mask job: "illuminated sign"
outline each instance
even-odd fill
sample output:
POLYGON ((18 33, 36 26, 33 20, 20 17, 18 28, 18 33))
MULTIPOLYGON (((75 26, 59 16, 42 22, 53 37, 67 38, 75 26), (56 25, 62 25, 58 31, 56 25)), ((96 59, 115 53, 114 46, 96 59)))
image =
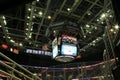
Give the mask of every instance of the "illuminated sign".
POLYGON ((13 53, 18 54, 19 54, 19 50, 14 48, 13 51, 13 53))
POLYGON ((2 48, 4 49, 8 49, 8 45, 6 44, 2 44, 2 48))
POLYGON ((26 48, 26 53, 35 54, 43 55, 52 56, 52 53, 47 51, 39 50, 27 49, 26 48))

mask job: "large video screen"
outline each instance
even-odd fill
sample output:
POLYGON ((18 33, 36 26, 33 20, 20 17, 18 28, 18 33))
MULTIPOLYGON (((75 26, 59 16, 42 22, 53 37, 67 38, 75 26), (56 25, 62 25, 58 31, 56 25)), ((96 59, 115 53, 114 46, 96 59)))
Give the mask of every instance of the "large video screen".
POLYGON ((76 56, 77 54, 77 47, 74 45, 67 44, 63 44, 61 47, 61 55, 63 55, 67 56, 65 55, 70 56, 76 56))
POLYGON ((77 38, 76 38, 72 36, 70 36, 63 34, 62 36, 62 40, 61 51, 61 55, 67 56, 65 55, 72 56, 77 56, 77 38))
POLYGON ((55 58, 58 54, 58 46, 55 46, 53 49, 52 54, 53 52, 53 58, 55 58))
POLYGON ((70 36, 63 34, 62 37, 62 44, 65 44, 63 43, 67 44, 66 43, 71 44, 77 45, 77 38, 76 38, 72 36, 70 36))
POLYGON ((58 47, 57 42, 57 38, 55 38, 52 42, 52 58, 55 58, 58 54, 58 47))

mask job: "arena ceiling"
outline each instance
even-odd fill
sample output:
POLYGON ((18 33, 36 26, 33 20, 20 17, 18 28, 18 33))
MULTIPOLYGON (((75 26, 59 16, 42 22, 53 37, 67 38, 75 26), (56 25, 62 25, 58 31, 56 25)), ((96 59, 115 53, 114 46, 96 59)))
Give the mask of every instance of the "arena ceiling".
MULTIPOLYGON (((48 50, 51 51, 51 42, 56 35, 60 35, 63 33, 72 36, 77 37, 79 48, 79 53, 82 57, 79 59, 77 59, 73 62, 88 61, 94 61, 103 60, 103 51, 105 47, 104 48, 103 36, 105 36, 105 29, 107 25, 106 22, 106 17, 108 18, 111 23, 112 21, 111 25, 116 25, 116 23, 112 6, 111 0, 40 0, 32 1, 28 0, 24 1, 18 1, 20 2, 15 1, 16 4, 12 4, 10 6, 6 7, 9 3, 9 1, 6 0, 1 3, 2 9, 1 7, 0 11, 1 9, 0 22, 0 39, 1 43, 6 43, 10 45, 11 46, 16 46, 21 52, 25 50, 26 49, 38 49, 42 50, 42 48, 46 43, 49 47, 48 50), (62 25, 63 23, 68 24, 69 22, 69 25, 62 25), (3 6, 2 4, 3 2, 4 4, 3 6)), ((34 60, 29 64, 34 65, 38 64, 44 66, 49 66, 58 63, 60 63, 53 60, 50 60, 54 62, 53 64, 51 61, 51 65, 48 61, 52 58, 40 56, 40 57, 34 55, 30 55, 31 60, 34 60), (40 60, 39 62, 36 62, 35 59, 40 60)), ((116 35, 116 30, 113 31, 110 29, 113 35, 116 35)), ((11 4, 12 2, 14 1, 10 2, 11 4)), ((23 55, 26 56, 26 54, 23 55)))

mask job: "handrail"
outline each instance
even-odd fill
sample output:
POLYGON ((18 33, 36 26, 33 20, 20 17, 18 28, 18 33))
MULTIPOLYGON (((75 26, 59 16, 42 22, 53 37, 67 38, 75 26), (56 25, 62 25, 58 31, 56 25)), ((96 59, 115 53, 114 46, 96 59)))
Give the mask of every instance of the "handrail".
POLYGON ((6 64, 0 61, 0 64, 6 67, 11 70, 12 70, 17 73, 18 73, 23 76, 24 76, 29 79, 32 80, 34 80, 23 73, 17 70, 6 64))
POLYGON ((17 77, 6 72, 2 70, 0 70, 0 73, 2 73, 8 76, 15 78, 17 80, 21 80, 21 79, 17 77))
POLYGON ((16 72, 17 73, 21 74, 22 75, 28 79, 31 80, 38 80, 41 79, 37 76, 32 74, 34 73, 32 73, 28 70, 26 69, 22 66, 17 63, 11 59, 0 52, 0 56, 7 60, 15 65, 17 66, 15 67, 18 67, 22 70, 29 74, 30 76, 29 77, 21 72, 11 67, 4 63, 0 61, 0 65, 1 64, 10 69, 16 72), (31 78, 30 79, 30 77, 31 77, 31 78))

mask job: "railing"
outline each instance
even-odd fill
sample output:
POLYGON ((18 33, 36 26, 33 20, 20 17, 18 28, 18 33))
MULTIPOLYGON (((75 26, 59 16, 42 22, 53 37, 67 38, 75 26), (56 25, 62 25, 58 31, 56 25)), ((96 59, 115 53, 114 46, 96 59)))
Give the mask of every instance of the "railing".
POLYGON ((8 76, 7 79, 8 80, 41 80, 38 76, 34 75, 33 74, 33 73, 28 70, 14 61, 0 52, 0 56, 9 62, 11 63, 9 64, 7 64, 2 61, 0 61, 0 66, 1 70, 0 68, 0 73, 6 76, 8 76))

